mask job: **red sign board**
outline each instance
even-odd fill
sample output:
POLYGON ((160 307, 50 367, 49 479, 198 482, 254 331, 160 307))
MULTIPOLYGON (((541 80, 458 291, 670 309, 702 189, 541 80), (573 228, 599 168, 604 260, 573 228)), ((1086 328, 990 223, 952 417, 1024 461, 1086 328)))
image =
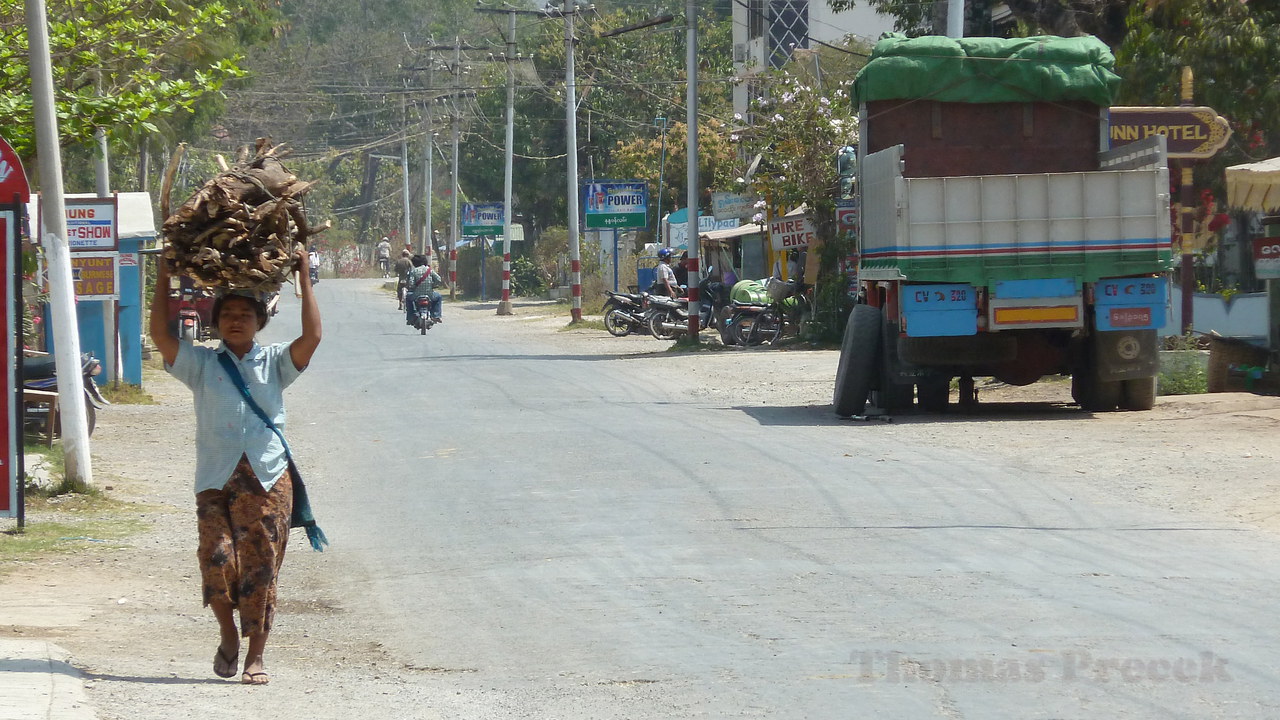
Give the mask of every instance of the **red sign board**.
POLYGON ((1280 279, 1280 237, 1263 237, 1253 239, 1253 255, 1255 271, 1255 276, 1259 279, 1280 279))
POLYGON ((3 380, 0 380, 0 442, 4 443, 0 455, 0 517, 11 517, 16 513, 18 483, 17 468, 21 423, 15 422, 14 395, 15 382, 14 363, 7 360, 15 357, 16 351, 14 346, 17 320, 15 314, 13 291, 11 286, 13 270, 11 266, 13 251, 17 244, 17 236, 14 212, 0 213, 0 237, 4 242, 0 257, 0 305, 4 310, 5 324, 4 337, 0 342, 0 348, 4 348, 6 361, 4 365, 3 380))
POLYGON ((1152 312, 1150 307, 1117 307, 1110 309, 1110 324, 1114 327, 1142 327, 1149 326, 1152 321, 1152 312))
POLYGON ((0 136, 0 203, 13 203, 15 193, 19 202, 24 203, 29 202, 30 194, 27 178, 20 161, 14 149, 0 136))

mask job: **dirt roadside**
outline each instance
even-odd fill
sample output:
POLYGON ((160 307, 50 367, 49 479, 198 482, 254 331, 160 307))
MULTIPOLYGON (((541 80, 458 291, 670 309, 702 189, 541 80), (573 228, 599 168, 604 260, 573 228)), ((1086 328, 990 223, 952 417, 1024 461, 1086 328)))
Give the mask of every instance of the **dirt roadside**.
MULTIPOLYGON (((315 591, 324 572, 323 556, 294 551, 286 565, 287 584, 268 661, 279 674, 267 691, 249 691, 213 677, 209 671, 217 625, 200 606, 194 560, 194 519, 191 510, 189 441, 170 429, 190 426, 191 395, 168 375, 153 371, 146 375, 146 388, 158 405, 113 406, 103 417, 93 440, 96 482, 114 497, 133 504, 150 529, 124 542, 38 562, 0 567, 0 633, 46 639, 67 648, 87 677, 88 696, 104 720, 149 720, 183 715, 198 718, 262 712, 279 717, 346 718, 353 707, 414 707, 427 688, 457 680, 441 669, 407 667, 390 656, 341 609, 341 598, 315 591), (295 715, 280 709, 306 707, 295 715)), ((939 416, 904 415, 891 422, 847 422, 849 431, 874 439, 984 450, 1026 469, 1029 479, 1043 473, 1078 475, 1082 491, 1104 487, 1113 496, 1214 522, 1248 524, 1280 532, 1279 398, 1239 393, 1159 398, 1153 412, 1088 415, 1070 404, 1068 382, 1042 382, 1026 388, 983 387, 977 412, 939 416)), ((713 406, 819 411, 829 404, 837 352, 797 347, 666 352, 670 344, 639 336, 615 338, 598 329, 565 330, 565 305, 517 301, 515 317, 496 317, 494 304, 460 303, 450 305, 450 331, 481 323, 502 326, 502 332, 553 341, 568 353, 613 356, 660 353, 669 387, 713 406)), ((458 707, 465 707, 467 689, 458 691, 458 707)), ((425 712, 405 717, 437 717, 425 712)))

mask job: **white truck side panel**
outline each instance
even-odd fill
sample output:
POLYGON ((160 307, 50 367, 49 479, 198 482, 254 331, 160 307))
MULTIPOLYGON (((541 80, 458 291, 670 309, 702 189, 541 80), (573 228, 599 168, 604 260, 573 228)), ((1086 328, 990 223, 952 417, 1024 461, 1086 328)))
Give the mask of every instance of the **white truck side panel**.
POLYGON ((1145 249, 1168 244, 1170 237, 1168 177, 1165 167, 1091 172, 904 179, 901 174, 903 147, 899 146, 868 155, 862 167, 862 250, 864 257, 885 259, 897 255, 916 257, 968 257, 1030 253, 1145 249))

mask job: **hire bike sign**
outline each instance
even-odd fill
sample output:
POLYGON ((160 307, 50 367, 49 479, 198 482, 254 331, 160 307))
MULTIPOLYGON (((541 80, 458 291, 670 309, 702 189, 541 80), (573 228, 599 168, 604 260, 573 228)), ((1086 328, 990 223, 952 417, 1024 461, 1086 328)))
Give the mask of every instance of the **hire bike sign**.
POLYGON ((612 229, 616 230, 641 229, 647 227, 647 183, 643 181, 594 181, 583 184, 583 200, 585 228, 589 230, 612 229))

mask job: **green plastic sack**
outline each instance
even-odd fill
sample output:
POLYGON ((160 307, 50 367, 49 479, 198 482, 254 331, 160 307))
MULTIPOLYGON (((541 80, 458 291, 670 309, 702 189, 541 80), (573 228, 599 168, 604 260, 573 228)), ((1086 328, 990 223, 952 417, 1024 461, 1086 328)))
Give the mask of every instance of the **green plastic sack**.
POLYGON ((742 280, 733 285, 730 294, 731 300, 743 303, 769 303, 770 300, 764 283, 756 280, 742 280))

